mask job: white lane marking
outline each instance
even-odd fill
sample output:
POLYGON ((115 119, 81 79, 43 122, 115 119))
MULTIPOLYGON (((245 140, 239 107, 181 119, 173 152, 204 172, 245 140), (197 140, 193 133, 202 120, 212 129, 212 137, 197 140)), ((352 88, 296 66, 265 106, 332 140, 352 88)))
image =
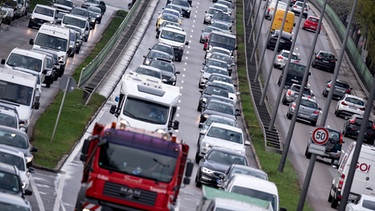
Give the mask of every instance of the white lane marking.
POLYGON ((65 180, 65 176, 61 176, 63 174, 59 174, 57 178, 58 179, 60 177, 60 179, 58 183, 56 194, 58 195, 56 195, 56 199, 55 201, 53 210, 60 210, 60 205, 62 209, 65 210, 64 207, 61 202, 62 200, 62 196, 65 180))
POLYGON ((38 206, 38 210, 41 211, 45 211, 45 208, 39 192, 32 176, 30 178, 30 184, 32 188, 33 192, 33 194, 35 197, 37 201, 38 206))

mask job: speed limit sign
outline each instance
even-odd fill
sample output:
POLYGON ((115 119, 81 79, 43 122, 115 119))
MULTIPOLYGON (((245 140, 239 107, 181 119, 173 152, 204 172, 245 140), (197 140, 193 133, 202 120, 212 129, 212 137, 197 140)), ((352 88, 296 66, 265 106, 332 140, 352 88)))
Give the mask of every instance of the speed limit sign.
POLYGON ((315 129, 312 134, 312 138, 313 142, 319 145, 323 145, 327 143, 329 137, 329 133, 327 129, 322 127, 319 127, 315 129))

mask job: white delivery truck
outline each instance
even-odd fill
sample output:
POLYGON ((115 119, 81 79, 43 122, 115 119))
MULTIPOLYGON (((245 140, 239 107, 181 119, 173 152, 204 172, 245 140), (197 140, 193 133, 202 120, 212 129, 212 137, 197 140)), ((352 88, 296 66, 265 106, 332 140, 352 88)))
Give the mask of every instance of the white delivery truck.
POLYGON ((40 95, 39 91, 37 87, 37 77, 31 74, 16 70, 0 67, 0 102, 14 106, 17 110, 20 120, 20 126, 24 127, 27 131, 34 108, 35 109, 39 109, 40 103, 39 104, 40 95))
POLYGON ((121 80, 120 96, 117 98, 118 104, 111 107, 110 113, 115 115, 119 124, 125 124, 132 127, 144 129, 152 131, 157 131, 159 130, 168 131, 172 129, 178 129, 179 123, 178 121, 174 120, 177 110, 177 105, 180 98, 180 91, 179 87, 169 85, 161 82, 161 80, 146 76, 137 74, 125 74, 121 80))
POLYGON ((38 76, 38 87, 41 91, 41 83, 46 84, 46 87, 50 87, 50 86, 54 80, 53 75, 52 69, 47 67, 47 59, 46 55, 34 51, 18 48, 14 48, 9 54, 6 60, 2 59, 1 62, 7 68, 11 69, 15 69, 30 73, 38 76))
POLYGON ((168 25, 166 26, 161 28, 160 31, 159 35, 156 35, 156 37, 160 43, 166 44, 171 46, 174 48, 175 60, 177 61, 181 61, 184 51, 185 45, 188 45, 189 43, 190 42, 186 41, 187 37, 186 36, 186 32, 181 28, 176 26, 168 25))
MULTIPOLYGON (((375 196, 375 168, 373 167, 375 164, 375 146, 366 144, 362 144, 361 150, 359 156, 352 184, 350 191, 349 200, 353 200, 363 194, 375 196)), ((353 157, 354 150, 356 146, 356 142, 352 142, 349 146, 346 152, 342 153, 342 155, 337 172, 333 179, 328 199, 329 202, 331 202, 331 207, 336 209, 338 203, 341 199, 346 183, 350 167, 353 157)))
POLYGON ((30 38, 29 44, 33 45, 32 49, 47 49, 55 51, 58 53, 59 61, 61 61, 61 71, 63 72, 58 75, 63 75, 69 54, 70 54, 69 50, 70 36, 70 30, 62 26, 48 23, 44 23, 39 29, 36 35, 35 40, 30 38))

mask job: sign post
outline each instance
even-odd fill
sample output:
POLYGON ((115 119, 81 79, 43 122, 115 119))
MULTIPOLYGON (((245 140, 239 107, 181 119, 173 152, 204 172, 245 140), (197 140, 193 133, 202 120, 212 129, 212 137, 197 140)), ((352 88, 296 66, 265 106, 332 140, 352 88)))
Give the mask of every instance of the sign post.
POLYGON ((317 155, 323 155, 325 151, 325 145, 327 142, 329 138, 329 133, 327 129, 323 127, 318 127, 312 132, 312 136, 311 138, 313 142, 308 147, 308 152, 312 154, 311 155, 309 165, 306 174, 304 182, 302 187, 301 194, 299 200, 297 209, 298 211, 302 211, 308 190, 312 175, 317 155))

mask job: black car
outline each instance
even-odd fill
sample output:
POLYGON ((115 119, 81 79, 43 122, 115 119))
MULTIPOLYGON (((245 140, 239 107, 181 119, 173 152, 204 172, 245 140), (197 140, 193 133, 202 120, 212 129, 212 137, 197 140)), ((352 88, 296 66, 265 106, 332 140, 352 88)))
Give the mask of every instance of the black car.
POLYGON ((171 1, 167 1, 167 4, 172 4, 180 7, 181 8, 183 17, 190 18, 191 12, 191 4, 186 0, 173 0, 171 1))
POLYGON ((160 70, 162 74, 162 81, 167 84, 174 85, 176 85, 177 78, 177 74, 180 74, 180 71, 177 71, 175 66, 173 62, 172 61, 161 58, 155 58, 150 62, 149 66, 154 67, 160 69, 160 70))
POLYGON ((324 69, 322 70, 327 70, 332 73, 334 72, 335 67, 337 59, 336 59, 334 54, 330 52, 319 50, 321 51, 316 52, 315 55, 314 59, 312 63, 312 67, 315 68, 324 69))
POLYGON ((248 161, 245 154, 238 153, 232 150, 219 147, 214 147, 209 150, 205 156, 200 160, 195 180, 196 184, 196 187, 201 187, 203 184, 216 187, 218 186, 218 181, 229 167, 233 164, 237 164, 241 165, 248 166, 248 161))
POLYGON ((229 95, 228 91, 220 87, 212 86, 207 86, 205 89, 200 91, 201 93, 201 97, 200 95, 199 102, 197 107, 197 111, 201 112, 203 107, 204 109, 206 106, 206 104, 210 96, 214 95, 219 96, 225 97, 229 99, 229 95))
MULTIPOLYGON (((324 128, 328 130, 329 137, 327 142, 324 146, 325 146, 325 151, 323 155, 318 155, 321 156, 321 157, 331 159, 331 164, 338 164, 341 155, 342 145, 344 143, 342 135, 340 131, 327 127, 324 128)), ((311 155, 312 154, 308 151, 312 143, 313 144, 312 138, 310 138, 307 145, 305 152, 305 157, 309 159, 310 159, 311 155)))
POLYGON ((161 58, 166 60, 171 61, 173 60, 173 56, 165 52, 158 50, 152 49, 147 53, 148 54, 143 56, 144 58, 143 64, 145 65, 149 65, 153 59, 157 58, 161 58))
MULTIPOLYGON (((290 63, 288 66, 288 70, 286 71, 286 65, 283 69, 282 73, 279 78, 278 83, 279 87, 281 84, 284 73, 287 72, 286 79, 284 86, 285 89, 287 89, 293 84, 302 84, 303 79, 306 69, 307 69, 305 65, 297 63, 290 63)), ((305 85, 307 85, 308 79, 308 77, 306 83, 305 85)), ((312 74, 309 71, 308 75, 312 74)))
MULTIPOLYGON (((363 117, 359 115, 355 114, 348 118, 344 124, 342 133, 345 137, 349 137, 353 139, 357 139, 360 129, 361 125, 363 122, 363 117)), ((375 136, 375 125, 373 121, 369 119, 366 124, 366 127, 364 139, 364 143, 369 143, 367 144, 373 145, 374 144, 375 136)))
POLYGON ((221 101, 211 100, 205 107, 200 116, 200 123, 206 121, 209 116, 214 114, 217 115, 221 115, 229 118, 236 119, 240 114, 239 109, 236 109, 232 103, 226 103, 221 101))
MULTIPOLYGON (((290 50, 293 41, 292 36, 292 34, 283 31, 281 34, 279 45, 277 50, 278 52, 282 50, 290 50)), ((276 47, 277 40, 280 33, 280 30, 276 30, 272 32, 271 32, 268 38, 267 45, 267 49, 269 49, 274 50, 276 47)))
MULTIPOLYGON (((333 94, 333 98, 339 100, 346 94, 351 94, 351 91, 352 89, 349 83, 346 81, 338 79, 336 79, 336 81, 333 94)), ((329 79, 326 83, 326 85, 322 93, 323 97, 327 97, 332 86, 332 79, 329 79)))
POLYGON ((174 54, 175 56, 174 49, 172 46, 165 44, 159 42, 159 43, 154 44, 152 48, 149 48, 149 50, 157 50, 162 51, 169 54, 173 59, 174 61, 175 59, 174 54))

